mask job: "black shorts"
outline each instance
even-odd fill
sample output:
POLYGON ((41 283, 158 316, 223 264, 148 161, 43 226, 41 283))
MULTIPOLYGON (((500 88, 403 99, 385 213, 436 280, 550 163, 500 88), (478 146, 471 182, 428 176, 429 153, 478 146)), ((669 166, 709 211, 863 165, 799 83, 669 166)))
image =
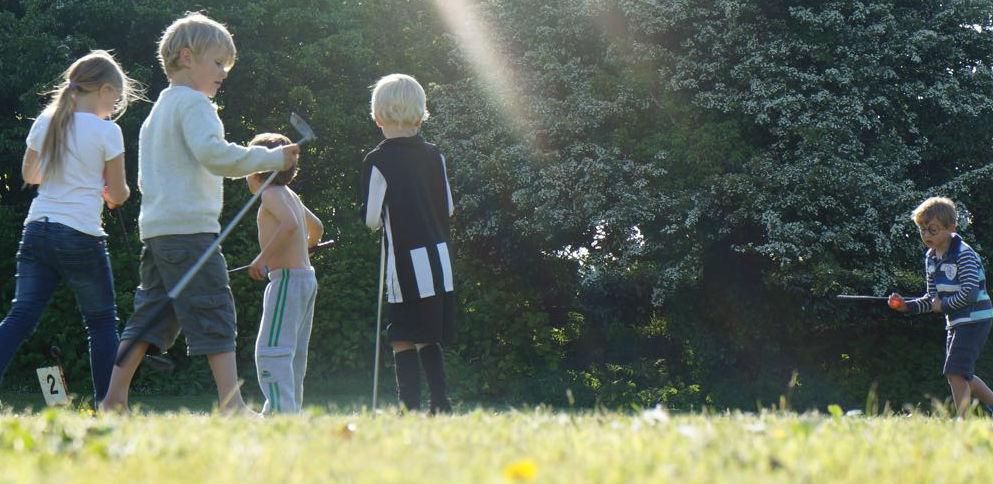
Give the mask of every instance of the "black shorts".
POLYGON ((454 292, 446 292, 436 296, 398 303, 390 303, 389 308, 387 332, 387 341, 393 342, 406 341, 417 343, 434 343, 449 344, 453 341, 454 333, 455 309, 455 297, 454 292))
POLYGON ((985 320, 977 322, 958 325, 948 330, 946 338, 946 356, 942 375, 961 375, 967 380, 971 380, 974 374, 976 361, 989 335, 993 320, 985 320))

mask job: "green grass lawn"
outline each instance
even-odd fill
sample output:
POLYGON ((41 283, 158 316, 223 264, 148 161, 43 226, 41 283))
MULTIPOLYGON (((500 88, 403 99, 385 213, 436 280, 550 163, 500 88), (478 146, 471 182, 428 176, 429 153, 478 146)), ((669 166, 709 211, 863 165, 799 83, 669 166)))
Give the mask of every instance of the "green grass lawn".
POLYGON ((39 413, 0 412, 0 482, 262 482, 500 482, 523 481, 575 483, 599 482, 993 482, 993 426, 988 418, 961 420, 926 416, 854 417, 784 413, 700 415, 673 415, 657 410, 635 413, 555 411, 547 409, 499 412, 475 410, 448 417, 428 417, 421 414, 397 415, 391 409, 375 417, 365 412, 330 411, 312 407, 304 415, 258 419, 186 412, 152 412, 129 416, 96 416, 76 410, 45 410, 39 413))

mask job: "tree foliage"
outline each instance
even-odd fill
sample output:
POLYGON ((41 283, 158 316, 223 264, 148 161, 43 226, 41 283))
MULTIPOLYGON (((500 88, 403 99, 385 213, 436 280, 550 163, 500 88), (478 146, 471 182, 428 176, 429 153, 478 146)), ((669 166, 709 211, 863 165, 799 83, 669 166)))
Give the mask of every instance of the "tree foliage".
MULTIPOLYGON (((306 151, 297 190, 325 221, 340 245, 316 259, 321 287, 311 351, 313 375, 368 371, 375 306, 376 240, 356 219, 358 161, 380 138, 368 115, 368 86, 387 72, 411 73, 427 87, 431 114, 424 133, 445 151, 457 204, 454 232, 461 308, 458 341, 448 352, 456 392, 468 399, 491 398, 566 402, 566 388, 581 403, 749 406, 778 398, 795 370, 801 375, 793 396, 799 403, 859 402, 876 380, 881 398, 902 402, 945 393, 936 373, 942 351, 940 322, 923 317, 912 325, 875 307, 841 307, 829 297, 838 292, 920 292, 920 246, 908 213, 925 196, 943 193, 965 203, 975 222, 962 232, 982 254, 993 236, 993 199, 982 187, 993 171, 990 134, 993 130, 993 7, 985 0, 824 2, 619 0, 467 1, 474 19, 456 18, 457 2, 303 0, 288 2, 13 2, 0 10, 0 145, 4 157, 0 249, 13 256, 31 192, 21 189, 17 168, 27 128, 44 101, 38 95, 72 59, 92 48, 115 48, 122 63, 156 95, 166 82, 155 62, 154 45, 162 29, 185 10, 201 8, 230 27, 239 48, 239 60, 217 100, 230 139, 243 141, 260 131, 288 131, 285 114, 294 110, 310 118, 321 139, 306 151)), ((8 373, 7 381, 28 381, 39 348, 54 340, 73 349, 72 377, 85 375, 83 333, 70 304, 55 303, 8 373)), ((248 372, 262 289, 246 280, 235 278, 242 371, 248 372)), ((134 257, 118 244, 122 230, 108 219, 121 313, 127 316, 135 281, 134 257)), ((140 384, 161 388, 210 382, 204 366, 184 359, 177 377, 142 374, 140 384)), ((137 128, 148 112, 148 104, 133 107, 121 121, 128 144, 129 175, 135 179, 137 128)), ((255 231, 247 224, 224 247, 230 263, 252 259, 255 231)), ((233 180, 226 187, 225 221, 248 197, 243 185, 233 180)), ((13 274, 13 257, 0 257, 0 270, 13 274)), ((137 199, 124 209, 132 223, 137 214, 137 199)), ((8 301, 13 278, 0 281, 8 301)))

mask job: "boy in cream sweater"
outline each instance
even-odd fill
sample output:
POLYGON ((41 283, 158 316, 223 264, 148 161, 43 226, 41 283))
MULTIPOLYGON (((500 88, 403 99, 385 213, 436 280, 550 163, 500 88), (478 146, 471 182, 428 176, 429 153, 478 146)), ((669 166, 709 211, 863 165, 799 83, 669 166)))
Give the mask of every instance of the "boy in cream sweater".
POLYGON ((243 177, 260 171, 281 170, 295 165, 300 150, 296 144, 270 149, 261 146, 245 147, 226 142, 216 106, 211 102, 234 63, 236 51, 231 35, 222 24, 195 12, 174 22, 166 30, 159 44, 159 60, 171 84, 162 92, 140 130, 138 183, 142 196, 139 227, 144 248, 141 255, 140 284, 135 293, 134 312, 121 336, 121 351, 129 344, 135 345, 127 360, 114 367, 108 394, 99 407, 103 410, 127 410, 129 385, 144 354, 169 350, 181 330, 185 335, 189 355, 206 355, 217 386, 221 412, 227 413, 248 411, 238 387, 235 354, 236 316, 225 261, 218 248, 174 302, 166 295, 213 241, 220 230, 219 218, 223 201, 223 177, 243 177), (161 321, 152 319, 162 305, 172 305, 161 321), (151 327, 141 340, 133 341, 146 325, 151 327))

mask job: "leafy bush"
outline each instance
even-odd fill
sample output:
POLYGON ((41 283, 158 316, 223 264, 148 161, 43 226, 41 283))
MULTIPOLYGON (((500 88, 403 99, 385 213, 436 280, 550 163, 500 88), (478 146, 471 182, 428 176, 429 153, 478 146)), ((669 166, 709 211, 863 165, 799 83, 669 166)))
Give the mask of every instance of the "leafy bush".
MULTIPOLYGON (((788 393, 794 408, 861 404, 874 384, 880 401, 917 402, 947 393, 937 371, 942 351, 940 322, 928 316, 909 321, 875 306, 840 305, 830 297, 837 293, 919 293, 921 248, 907 214, 923 197, 941 193, 965 202, 975 222, 961 232, 982 253, 993 245, 993 197, 981 184, 993 171, 993 75, 988 60, 993 38, 988 2, 762 2, 735 0, 692 2, 485 0, 469 9, 484 28, 464 30, 430 2, 208 1, 205 12, 229 24, 239 46, 239 61, 217 99, 231 141, 245 141, 260 130, 290 132, 285 115, 296 110, 312 121, 320 139, 306 150, 296 188, 340 244, 315 258, 321 285, 311 349, 311 375, 323 381, 336 374, 367 372, 373 351, 377 272, 376 237, 357 221, 358 162, 381 137, 367 115, 369 84, 390 71, 412 73, 427 87, 432 116, 423 133, 445 151, 457 206, 453 233, 460 309, 457 343, 446 350, 455 393, 463 399, 537 401, 618 407, 659 403, 681 408, 708 405, 750 408, 788 393)), ((19 229, 32 192, 20 189, 18 166, 27 128, 44 101, 37 95, 70 61, 91 48, 116 48, 119 60, 156 95, 166 83, 153 54, 160 30, 194 3, 94 2, 20 3, 1 6, 0 142, 5 168, 0 189, 0 269, 11 275, 19 229)), ((69 295, 61 291, 9 369, 5 386, 29 385, 42 348, 59 342, 73 382, 87 380, 83 332, 69 295)), ((134 252, 125 251, 120 225, 107 219, 121 315, 128 315, 135 281, 137 197, 124 208, 134 252)), ((239 363, 248 381, 262 288, 242 275, 231 280, 239 311, 239 363)), ((176 354, 180 369, 173 376, 141 373, 136 383, 149 391, 199 391, 211 387, 205 365, 176 354)), ((246 264, 256 252, 254 228, 248 221, 223 246, 230 265, 246 264)), ((130 178, 135 178, 137 131, 150 106, 141 103, 123 118, 130 178)), ((229 181, 224 221, 249 198, 241 181, 229 181)), ((9 301, 14 278, 0 279, 0 296, 9 301)), ((991 369, 987 354, 979 369, 991 369)))

